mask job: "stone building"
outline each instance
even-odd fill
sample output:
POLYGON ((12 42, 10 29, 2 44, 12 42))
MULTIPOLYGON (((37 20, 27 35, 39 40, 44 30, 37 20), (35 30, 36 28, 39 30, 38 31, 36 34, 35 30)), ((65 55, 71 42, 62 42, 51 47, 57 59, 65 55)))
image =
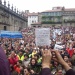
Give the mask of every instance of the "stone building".
POLYGON ((52 10, 49 10, 41 12, 42 15, 41 19, 42 17, 41 24, 42 22, 42 26, 75 26, 75 8, 71 8, 59 7, 53 7, 52 10))
POLYGON ((25 16, 21 14, 17 9, 16 11, 16 7, 14 10, 13 5, 11 8, 9 2, 7 7, 6 5, 6 1, 5 0, 3 4, 1 0, 0 1, 0 30, 4 30, 17 31, 22 29, 23 28, 27 27, 27 20, 25 16))
POLYGON ((28 13, 28 27, 33 27, 31 25, 35 23, 37 23, 39 18, 38 17, 38 13, 32 12, 34 13, 28 13))
POLYGON ((73 26, 74 28, 75 24, 75 8, 71 8, 59 7, 53 7, 52 10, 49 10, 38 13, 38 22, 36 23, 34 23, 30 26, 35 27, 54 27, 67 26, 73 26))

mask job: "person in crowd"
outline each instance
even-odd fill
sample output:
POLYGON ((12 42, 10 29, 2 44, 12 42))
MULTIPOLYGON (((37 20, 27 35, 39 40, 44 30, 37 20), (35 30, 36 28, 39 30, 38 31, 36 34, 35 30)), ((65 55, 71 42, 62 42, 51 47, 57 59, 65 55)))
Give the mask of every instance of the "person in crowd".
POLYGON ((30 62, 31 57, 30 59, 27 53, 26 55, 25 53, 24 58, 23 62, 22 62, 25 67, 29 67, 28 66, 30 62))
POLYGON ((72 43, 68 43, 68 46, 66 46, 66 49, 68 53, 70 56, 71 58, 72 56, 74 51, 73 48, 72 43))
POLYGON ((71 58, 72 59, 72 63, 75 67, 75 49, 74 51, 75 48, 73 48, 74 52, 71 58))
POLYGON ((38 53, 37 52, 36 49, 33 49, 32 56, 33 59, 34 57, 34 55, 38 53))
MULTIPOLYGON (((67 28, 65 26, 63 31, 63 29, 61 29, 64 33, 60 35, 59 36, 57 32, 56 35, 55 39, 51 36, 53 36, 53 32, 55 31, 51 30, 49 31, 51 31, 50 35, 51 39, 50 37, 51 41, 50 48, 46 48, 51 50, 52 50, 57 42, 60 43, 60 42, 62 43, 58 45, 60 45, 64 48, 63 49, 58 51, 51 51, 51 56, 50 54, 46 54, 48 53, 43 51, 41 54, 42 48, 42 47, 38 46, 38 48, 35 44, 35 28, 25 28, 24 32, 21 32, 25 34, 23 34, 23 38, 21 39, 16 38, 12 39, 12 41, 11 43, 11 39, 7 38, 1 38, 0 41, 0 45, 3 49, 9 61, 10 68, 11 74, 12 75, 20 75, 29 74, 27 75, 35 74, 39 74, 39 71, 41 75, 45 75, 53 73, 51 74, 56 75, 54 74, 59 75, 61 74, 66 75, 64 74, 68 75, 68 74, 73 75, 69 73, 72 72, 74 73, 73 69, 74 71, 75 69, 75 37, 74 39, 73 34, 75 34, 75 27, 70 28, 70 30, 72 34, 71 35, 69 31, 66 33, 65 29, 67 28), (25 68, 28 72, 29 73, 24 73, 25 68), (64 69, 58 69, 59 66, 60 68, 60 66, 64 69), (23 63, 18 62, 20 61, 23 63), (65 68, 67 67, 68 69, 65 68), (69 68, 68 66, 69 64, 69 68), (71 37, 68 37, 69 36, 71 37), (63 72, 64 70, 64 73, 63 72)), ((1 65, 3 61, 7 62, 1 58, 1 63, 0 61, 1 65)), ((55 27, 51 27, 51 29, 55 29, 55 27)), ((45 47, 43 47, 44 48, 45 50, 45 47)), ((60 28, 62 28, 61 26, 60 28)))
POLYGON ((36 74, 35 73, 35 72, 29 68, 27 66, 24 70, 24 75, 38 75, 36 74))
POLYGON ((69 59, 67 55, 63 55, 65 56, 63 57, 64 61, 67 61, 69 59))
POLYGON ((66 50, 62 50, 61 52, 61 56, 64 58, 66 55, 69 59, 70 57, 70 56, 66 50))
MULTIPOLYGON (((51 66, 50 63, 51 65, 51 61, 52 55, 50 50, 43 50, 42 53, 42 69, 39 75, 52 75, 50 70, 51 66)), ((75 75, 75 71, 73 71, 71 67, 64 61, 60 54, 57 50, 52 51, 56 53, 55 54, 57 58, 58 59, 54 59, 54 61, 58 61, 65 69, 66 71, 66 75, 75 75)))
POLYGON ((10 65, 14 66, 17 62, 19 59, 14 51, 12 51, 8 58, 10 65))
POLYGON ((11 75, 10 69, 10 65, 8 60, 4 52, 4 51, 0 45, 0 75, 11 75))
POLYGON ((34 57, 36 59, 38 64, 40 65, 42 61, 42 58, 37 54, 35 54, 34 57))
POLYGON ((17 56, 18 56, 19 60, 23 61, 24 59, 24 55, 22 50, 20 50, 17 56))
POLYGON ((21 71, 22 61, 21 60, 18 60, 16 64, 14 65, 14 69, 19 75, 21 71))
POLYGON ((41 69, 41 65, 38 64, 36 59, 35 58, 31 58, 30 63, 29 65, 30 69, 34 71, 34 73, 38 74, 39 73, 41 69))
POLYGON ((58 67, 56 70, 56 71, 55 75, 64 75, 62 67, 58 67))
POLYGON ((24 75, 30 75, 30 68, 25 68, 24 71, 24 75))
POLYGON ((72 59, 70 58, 65 62, 73 69, 72 59))

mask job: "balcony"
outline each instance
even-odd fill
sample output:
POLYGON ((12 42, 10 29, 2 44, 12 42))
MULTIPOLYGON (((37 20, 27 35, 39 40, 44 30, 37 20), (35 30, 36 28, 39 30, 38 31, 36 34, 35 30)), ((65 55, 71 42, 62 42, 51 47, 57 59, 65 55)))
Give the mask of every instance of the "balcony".
POLYGON ((74 18, 73 20, 65 20, 64 18, 64 23, 75 23, 75 22, 74 18))
POLYGON ((62 17, 60 16, 42 16, 42 19, 51 18, 56 18, 60 19, 62 17))
POLYGON ((59 22, 51 21, 42 21, 42 24, 61 24, 63 22, 57 21, 59 22))
POLYGON ((0 24, 9 26, 11 25, 5 22, 0 22, 0 24))

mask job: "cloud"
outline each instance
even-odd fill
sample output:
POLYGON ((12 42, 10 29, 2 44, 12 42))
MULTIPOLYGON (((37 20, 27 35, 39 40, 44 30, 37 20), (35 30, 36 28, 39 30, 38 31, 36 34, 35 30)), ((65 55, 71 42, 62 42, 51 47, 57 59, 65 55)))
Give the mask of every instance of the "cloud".
MULTIPOLYGON (((22 11, 26 10, 30 10, 32 12, 38 12, 46 10, 49 10, 53 8, 51 7, 60 6, 64 6, 68 8, 73 7, 71 8, 75 7, 75 3, 74 5, 75 1, 73 0, 74 1, 70 0, 9 0, 10 3, 11 4, 12 4, 18 8, 20 10, 24 10, 22 11)), ((7 1, 8 1, 8 0, 7 0, 7 1)))

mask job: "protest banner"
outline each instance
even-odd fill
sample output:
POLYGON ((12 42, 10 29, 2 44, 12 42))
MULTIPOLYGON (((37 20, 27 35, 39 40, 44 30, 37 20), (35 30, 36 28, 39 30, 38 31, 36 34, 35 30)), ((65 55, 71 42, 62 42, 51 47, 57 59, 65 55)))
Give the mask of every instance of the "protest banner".
POLYGON ((55 44, 55 45, 54 49, 57 50, 62 50, 63 48, 63 46, 55 44))
POLYGON ((49 42, 50 38, 50 28, 36 28, 35 31, 35 40, 36 46, 50 46, 50 40, 49 42))

